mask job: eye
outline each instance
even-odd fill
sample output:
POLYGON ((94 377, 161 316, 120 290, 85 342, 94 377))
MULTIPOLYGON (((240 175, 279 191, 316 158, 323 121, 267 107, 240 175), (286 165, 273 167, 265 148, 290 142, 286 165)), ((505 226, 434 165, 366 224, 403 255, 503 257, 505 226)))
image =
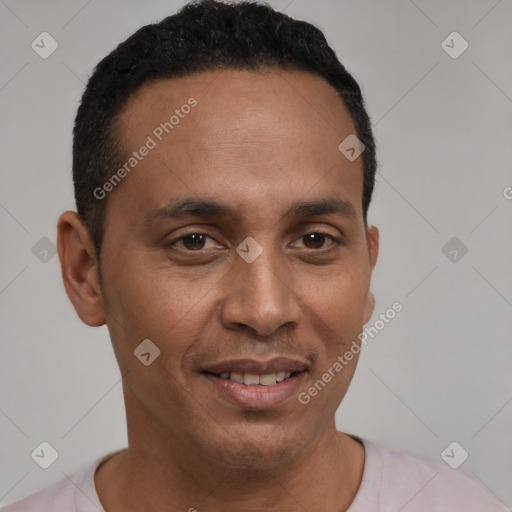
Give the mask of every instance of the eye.
MULTIPOLYGON (((190 234, 183 235, 175 239, 168 244, 169 247, 176 247, 191 252, 215 248, 215 240, 210 236, 203 233, 188 233, 190 234), (208 240, 212 241, 208 246, 208 240)), ((331 245, 337 245, 342 242, 331 234, 320 232, 311 232, 303 235, 300 239, 304 243, 304 247, 311 249, 321 249, 325 248, 325 244, 328 240, 331 242, 327 247, 331 245)))
POLYGON ((328 245, 337 245, 341 242, 336 238, 328 233, 318 232, 313 232, 303 235, 301 238, 307 248, 312 249, 320 249, 324 248, 324 243, 329 239, 332 243, 328 245))
POLYGON ((183 235, 169 243, 169 246, 176 246, 181 249, 185 249, 188 251, 196 251, 204 249, 209 247, 205 247, 207 239, 213 240, 213 238, 205 234, 201 233, 191 233, 189 234, 183 235))

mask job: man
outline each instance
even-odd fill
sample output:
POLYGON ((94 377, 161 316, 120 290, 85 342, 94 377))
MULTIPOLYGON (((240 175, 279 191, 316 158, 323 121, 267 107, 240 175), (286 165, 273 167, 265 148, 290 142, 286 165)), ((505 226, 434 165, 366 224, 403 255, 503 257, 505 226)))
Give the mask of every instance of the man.
POLYGON ((378 256, 378 228, 366 224, 376 168, 374 139, 359 87, 337 59, 319 29, 258 4, 244 3, 233 5, 207 0, 186 6, 176 15, 139 30, 99 63, 86 88, 75 122, 73 171, 78 212, 64 212, 58 222, 58 247, 65 288, 81 320, 92 327, 107 324, 123 378, 129 446, 93 462, 84 470, 4 510, 79 512, 248 510, 303 511, 436 511, 495 512, 506 510, 473 481, 452 469, 379 448, 370 441, 336 431, 334 416, 354 374, 361 345, 361 331, 375 309, 369 281, 378 256))

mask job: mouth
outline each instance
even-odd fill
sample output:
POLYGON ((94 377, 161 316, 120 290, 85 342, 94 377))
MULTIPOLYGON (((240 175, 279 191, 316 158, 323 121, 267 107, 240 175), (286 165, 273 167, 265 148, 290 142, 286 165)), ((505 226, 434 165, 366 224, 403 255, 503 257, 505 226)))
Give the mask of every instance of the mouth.
POLYGON ((305 362, 284 358, 275 358, 268 361, 260 362, 253 360, 244 360, 228 361, 209 366, 201 372, 217 395, 233 404, 244 408, 255 409, 266 409, 280 406, 288 399, 295 395, 302 381, 309 369, 309 365, 305 362))
POLYGON ((220 379, 228 380, 248 386, 272 386, 282 382, 294 376, 300 372, 281 371, 268 373, 259 375, 254 373, 226 372, 216 373, 205 371, 205 373, 220 379))

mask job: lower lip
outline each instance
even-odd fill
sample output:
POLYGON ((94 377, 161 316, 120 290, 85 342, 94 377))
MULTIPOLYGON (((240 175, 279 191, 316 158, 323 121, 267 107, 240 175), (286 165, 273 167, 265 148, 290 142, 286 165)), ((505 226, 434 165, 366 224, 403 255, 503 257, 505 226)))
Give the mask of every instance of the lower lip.
POLYGON ((202 374, 211 382, 224 398, 226 398, 232 403, 245 408, 256 409, 263 409, 274 408, 281 405, 287 400, 295 396, 306 373, 307 372, 303 371, 297 373, 281 382, 274 385, 266 386, 250 386, 238 383, 227 379, 223 379, 207 373, 202 374))

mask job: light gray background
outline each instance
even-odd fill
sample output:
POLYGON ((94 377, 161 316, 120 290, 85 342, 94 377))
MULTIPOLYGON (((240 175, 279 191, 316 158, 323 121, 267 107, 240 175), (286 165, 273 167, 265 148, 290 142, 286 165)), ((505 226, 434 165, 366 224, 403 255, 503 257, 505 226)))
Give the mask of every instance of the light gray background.
MULTIPOLYGON (((272 6, 322 27, 339 56, 362 85, 375 129, 380 166, 370 219, 381 231, 381 252, 372 283, 378 305, 369 326, 398 299, 405 309, 366 346, 349 392, 337 414, 339 429, 369 438, 379 444, 442 463, 441 452, 454 440, 470 453, 460 470, 482 483, 508 506, 512 506, 512 371, 512 274, 512 202, 503 194, 512 184, 512 66, 512 1, 370 0, 275 0, 272 6), (455 60, 442 49, 441 42, 453 31, 459 32, 470 47, 455 60), (469 248, 467 254, 454 264, 440 250, 455 235, 469 248)), ((1 133, 0 216, 1 231, 0 303, 2 340, 0 383, 0 505, 10 503, 81 468, 104 453, 126 445, 126 432, 120 375, 105 327, 89 329, 79 321, 62 287, 57 255, 44 264, 31 251, 43 236, 55 241, 57 216, 65 209, 74 209, 71 175, 72 124, 84 84, 97 62, 138 27, 174 13, 183 1, 26 1, 0 0, 0 81, 1 133), (48 441, 59 452, 59 459, 46 471, 37 466, 29 455, 41 441, 48 441), (45 61, 32 50, 30 43, 44 30, 58 40, 59 48, 45 61)))

